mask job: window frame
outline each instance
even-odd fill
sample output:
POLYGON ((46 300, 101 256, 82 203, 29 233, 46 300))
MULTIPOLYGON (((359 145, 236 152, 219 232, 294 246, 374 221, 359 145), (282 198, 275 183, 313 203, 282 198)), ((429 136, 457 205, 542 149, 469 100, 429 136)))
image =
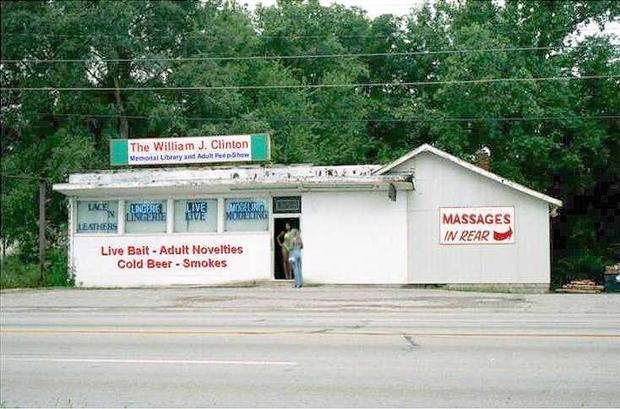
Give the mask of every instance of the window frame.
POLYGON ((117 199, 96 198, 88 197, 74 197, 71 203, 71 214, 72 224, 71 229, 73 234, 81 237, 86 236, 98 236, 109 237, 119 235, 121 228, 119 221, 121 210, 121 202, 117 199), (94 232, 82 232, 78 231, 78 226, 79 202, 117 202, 116 217, 116 231, 112 233, 94 232))
POLYGON ((222 216, 223 228, 222 232, 228 234, 262 234, 271 232, 272 207, 270 198, 273 196, 267 195, 258 195, 254 196, 246 194, 232 196, 228 195, 223 197, 223 209, 222 216), (226 225, 226 204, 228 200, 243 200, 241 199, 254 200, 264 200, 267 214, 266 228, 262 230, 239 230, 233 231, 227 230, 226 225))
POLYGON ((130 198, 124 200, 123 213, 123 235, 138 235, 142 236, 149 235, 164 235, 168 233, 169 219, 169 198, 130 198), (166 219, 164 223, 164 230, 155 232, 127 232, 127 222, 126 217, 128 205, 129 202, 141 202, 164 202, 165 208, 166 219))
POLYGON ((139 196, 115 197, 107 198, 88 196, 81 197, 75 196, 70 198, 70 211, 71 235, 77 237, 116 237, 123 236, 134 237, 157 236, 194 236, 253 235, 270 234, 273 222, 272 203, 273 195, 261 193, 256 195, 244 193, 233 193, 223 194, 186 194, 181 196, 171 197, 167 195, 139 196), (217 214, 216 231, 208 232, 174 232, 174 215, 176 200, 193 200, 217 200, 217 214), (265 230, 226 231, 225 209, 226 201, 236 199, 258 199, 266 201, 267 221, 265 230), (116 233, 77 232, 77 215, 78 201, 105 201, 118 203, 117 220, 117 229, 116 233), (125 220, 127 204, 133 201, 166 201, 166 230, 162 232, 127 232, 125 220))
POLYGON ((172 224, 170 234, 182 235, 193 234, 198 234, 202 235, 209 234, 215 234, 220 233, 220 207, 221 196, 213 197, 200 196, 196 197, 190 197, 182 196, 184 197, 172 198, 172 224), (214 201, 216 210, 215 223, 215 231, 176 231, 176 208, 179 201, 214 201))

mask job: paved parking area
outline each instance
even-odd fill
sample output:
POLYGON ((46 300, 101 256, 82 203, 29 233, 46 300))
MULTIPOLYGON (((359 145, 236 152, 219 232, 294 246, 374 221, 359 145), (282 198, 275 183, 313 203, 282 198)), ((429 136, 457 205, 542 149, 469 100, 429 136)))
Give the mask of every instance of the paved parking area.
POLYGON ((284 286, 247 288, 188 288, 91 290, 75 289, 10 291, 0 294, 1 367, 0 400, 4 406, 187 406, 447 406, 454 407, 491 406, 620 406, 617 381, 620 365, 620 295, 501 294, 372 287, 311 287, 298 290, 284 286))

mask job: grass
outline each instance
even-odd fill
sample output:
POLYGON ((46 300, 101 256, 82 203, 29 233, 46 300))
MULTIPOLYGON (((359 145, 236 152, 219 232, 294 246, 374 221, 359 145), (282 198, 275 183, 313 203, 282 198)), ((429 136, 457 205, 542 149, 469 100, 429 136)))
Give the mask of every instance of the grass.
POLYGON ((69 273, 67 268, 66 253, 63 248, 49 249, 46 255, 45 272, 45 281, 42 280, 38 264, 30 262, 25 262, 16 255, 7 256, 5 260, 2 259, 0 277, 0 289, 23 288, 34 288, 46 286, 51 287, 65 287, 74 285, 74 277, 69 273))
POLYGON ((9 256, 4 260, 2 262, 0 276, 0 289, 19 288, 33 288, 41 286, 41 277, 38 265, 33 263, 25 263, 14 256, 9 256))

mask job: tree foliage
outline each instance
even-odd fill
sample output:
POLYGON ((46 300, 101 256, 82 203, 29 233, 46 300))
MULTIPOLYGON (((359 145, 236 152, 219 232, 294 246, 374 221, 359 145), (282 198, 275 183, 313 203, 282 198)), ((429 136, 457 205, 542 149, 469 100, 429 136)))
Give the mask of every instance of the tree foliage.
MULTIPOLYGON (((618 243, 619 147, 620 137, 618 78, 579 80, 540 80, 486 83, 450 83, 495 78, 539 78, 575 76, 618 76, 620 69, 618 42, 608 36, 582 34, 583 26, 618 20, 620 3, 612 1, 554 1, 508 0, 502 4, 492 1, 441 1, 416 7, 404 18, 387 14, 371 19, 359 7, 321 6, 318 1, 280 0, 276 6, 259 6, 253 11, 230 1, 2 1, 2 61, 1 78, 2 87, 83 87, 108 88, 112 91, 3 90, 1 98, 2 138, 2 238, 21 246, 26 259, 36 244, 36 181, 9 177, 28 174, 58 183, 74 172, 107 167, 109 138, 222 134, 262 131, 273 135, 274 161, 284 163, 307 162, 322 164, 386 162, 422 143, 431 143, 467 160, 483 146, 491 150, 493 172, 565 200, 566 206, 554 223, 555 281, 592 274, 613 256, 613 245, 618 243), (347 84, 351 83, 383 83, 373 87, 257 89, 129 91, 128 87, 161 87, 347 84), (368 54, 393 53, 387 56, 303 58, 299 55, 368 54), (202 60, 186 57, 232 57, 202 60), (255 60, 251 56, 273 56, 255 60)), ((62 196, 51 193, 49 212, 51 237, 61 237, 67 215, 62 196)))

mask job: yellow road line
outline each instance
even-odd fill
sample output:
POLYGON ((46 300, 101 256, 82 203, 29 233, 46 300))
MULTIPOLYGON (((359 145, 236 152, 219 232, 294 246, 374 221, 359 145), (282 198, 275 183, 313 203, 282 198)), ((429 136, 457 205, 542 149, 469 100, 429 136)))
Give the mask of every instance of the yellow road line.
POLYGON ((348 331, 240 331, 164 330, 134 330, 112 329, 0 329, 0 334, 52 335, 56 334, 95 335, 141 335, 154 336, 171 335, 216 336, 288 336, 293 335, 316 336, 398 336, 433 337, 500 337, 523 338, 593 338, 620 339, 620 333, 615 334, 569 333, 560 334, 546 333, 461 333, 439 332, 432 333, 416 332, 348 331))

